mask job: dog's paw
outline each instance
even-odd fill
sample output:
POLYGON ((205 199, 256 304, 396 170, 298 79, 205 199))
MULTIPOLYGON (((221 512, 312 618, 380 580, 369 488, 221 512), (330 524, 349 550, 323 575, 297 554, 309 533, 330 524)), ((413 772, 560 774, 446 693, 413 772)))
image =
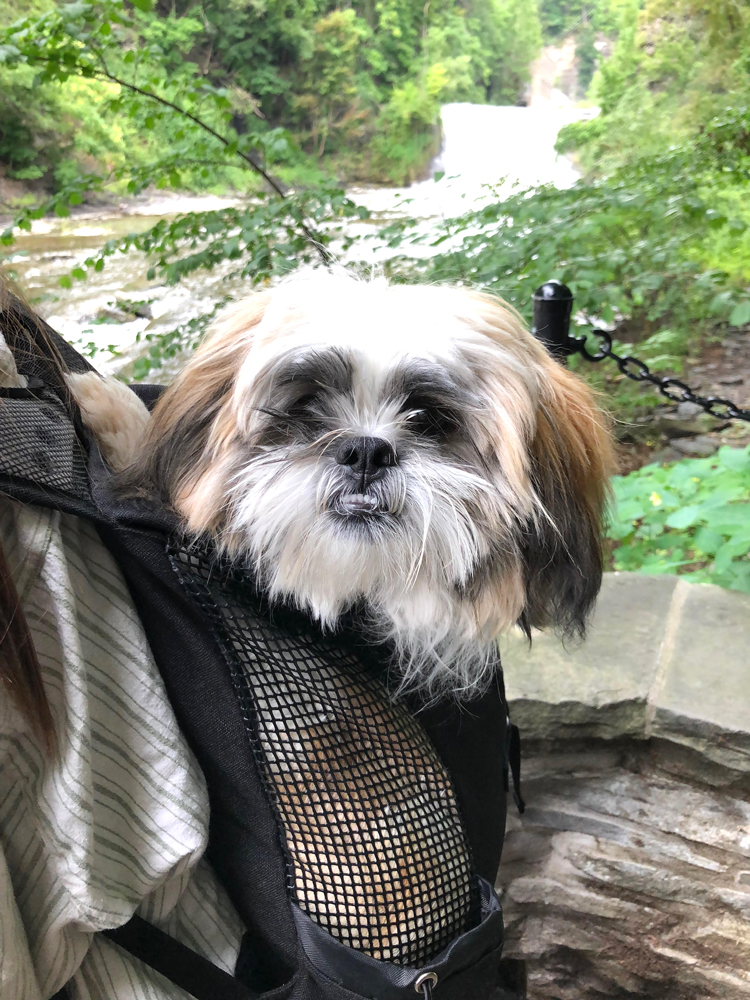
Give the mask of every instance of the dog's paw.
POLYGON ((149 411, 139 397, 124 384, 113 377, 103 377, 93 371, 83 374, 72 374, 66 377, 72 394, 80 409, 83 422, 94 436, 105 459, 114 471, 121 471, 133 462, 150 420, 149 411))

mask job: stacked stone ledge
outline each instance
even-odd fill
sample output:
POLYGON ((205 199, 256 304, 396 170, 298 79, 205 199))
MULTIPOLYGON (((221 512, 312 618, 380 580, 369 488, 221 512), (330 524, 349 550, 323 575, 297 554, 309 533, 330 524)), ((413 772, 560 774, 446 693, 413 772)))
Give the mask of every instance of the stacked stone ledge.
POLYGON ((512 718, 522 731, 524 816, 509 815, 508 836, 498 881, 508 928, 507 957, 526 960, 529 1000, 597 1000, 601 997, 694 1000, 750 997, 750 595, 685 582, 675 577, 608 573, 585 644, 564 646, 552 636, 536 634, 531 647, 519 636, 506 640, 503 659, 512 718))

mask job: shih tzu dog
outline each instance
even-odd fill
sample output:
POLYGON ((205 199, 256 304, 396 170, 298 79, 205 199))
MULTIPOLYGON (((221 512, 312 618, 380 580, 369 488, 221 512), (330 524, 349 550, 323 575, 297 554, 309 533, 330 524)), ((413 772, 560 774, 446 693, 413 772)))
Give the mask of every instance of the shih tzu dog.
POLYGON ((504 628, 555 628, 568 635, 582 632, 602 579, 601 524, 612 460, 608 426, 585 384, 551 358, 501 299, 462 288, 390 285, 385 280, 361 281, 341 273, 320 271, 298 275, 233 307, 161 397, 152 415, 123 384, 91 374, 70 377, 86 421, 125 488, 155 491, 178 512, 188 533, 212 536, 221 551, 252 569, 270 597, 295 603, 330 629, 355 601, 364 606, 372 633, 393 643, 404 688, 467 697, 481 689, 493 672, 493 645, 504 628))

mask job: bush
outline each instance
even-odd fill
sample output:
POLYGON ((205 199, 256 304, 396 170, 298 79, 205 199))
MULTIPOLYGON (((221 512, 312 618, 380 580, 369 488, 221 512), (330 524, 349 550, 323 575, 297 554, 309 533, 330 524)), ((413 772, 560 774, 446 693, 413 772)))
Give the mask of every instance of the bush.
POLYGON ((615 501, 608 535, 612 543, 611 569, 632 570, 644 573, 675 573, 692 582, 706 582, 750 593, 750 446, 739 449, 724 446, 713 458, 683 460, 667 466, 649 465, 626 476, 613 478, 615 501))

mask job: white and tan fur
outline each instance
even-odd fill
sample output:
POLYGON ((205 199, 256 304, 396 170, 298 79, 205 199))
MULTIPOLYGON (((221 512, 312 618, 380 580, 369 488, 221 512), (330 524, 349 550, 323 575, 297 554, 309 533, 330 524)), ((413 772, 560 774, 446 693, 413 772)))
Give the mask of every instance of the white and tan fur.
POLYGON ((113 377, 103 377, 94 371, 81 374, 71 374, 67 376, 68 384, 79 407, 84 424, 92 431, 103 454, 111 468, 121 470, 127 467, 136 457, 150 421, 150 415, 145 405, 124 383, 113 377))
POLYGON ((291 601, 331 628, 354 603, 362 606, 373 634, 392 643, 404 687, 465 696, 483 687, 493 668, 493 640, 514 623, 581 632, 601 576, 600 523, 612 457, 607 427, 585 384, 554 361, 502 300, 460 288, 388 285, 385 280, 359 281, 338 271, 301 274, 232 308, 161 398, 151 419, 130 389, 95 375, 71 376, 71 387, 87 423, 126 488, 156 491, 180 513, 188 533, 211 535, 222 550, 254 571, 272 598, 291 601), (385 442, 394 459, 362 493, 354 492, 352 466, 341 465, 341 447, 365 439, 385 442))

